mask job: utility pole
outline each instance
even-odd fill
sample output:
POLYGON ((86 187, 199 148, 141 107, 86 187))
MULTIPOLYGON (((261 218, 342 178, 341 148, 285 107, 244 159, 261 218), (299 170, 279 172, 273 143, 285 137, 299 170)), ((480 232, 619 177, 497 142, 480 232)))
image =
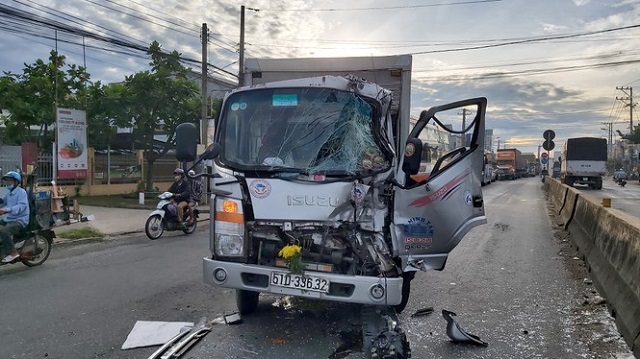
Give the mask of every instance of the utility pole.
POLYGON ((238 77, 239 81, 238 82, 239 86, 244 86, 244 70, 245 48, 245 9, 251 10, 257 12, 261 11, 260 9, 248 7, 250 8, 246 8, 243 4, 241 7, 240 30, 239 56, 239 66, 238 77))
POLYGON ((472 111, 468 110, 465 108, 463 108, 461 112, 462 113, 459 112, 458 114, 462 114, 462 132, 461 136, 462 136, 461 146, 465 146, 467 145, 466 140, 466 115, 472 113, 472 111))
POLYGON ((628 101, 628 102, 625 106, 630 108, 630 134, 633 134, 634 129, 633 128, 633 109, 635 105, 633 101, 633 94, 632 87, 616 87, 617 90, 621 90, 627 97, 616 97, 616 100, 624 101, 628 101))
POLYGON ((201 110, 201 144, 207 147, 208 143, 207 136, 208 128, 207 107, 208 103, 207 99, 208 91, 208 66, 207 62, 208 42, 208 31, 207 24, 203 22, 202 27, 201 39, 202 43, 202 64, 201 87, 201 97, 202 101, 201 110))
POLYGON ((245 39, 244 41, 245 18, 245 6, 243 5, 241 7, 240 28, 240 32, 239 55, 239 63, 238 82, 239 86, 244 86, 244 74, 243 76, 244 68, 244 45, 245 39))
POLYGON ((602 122, 601 124, 605 125, 608 127, 606 128, 600 128, 603 130, 607 131, 607 138, 608 158, 610 158, 612 154, 613 128, 613 122, 602 122))

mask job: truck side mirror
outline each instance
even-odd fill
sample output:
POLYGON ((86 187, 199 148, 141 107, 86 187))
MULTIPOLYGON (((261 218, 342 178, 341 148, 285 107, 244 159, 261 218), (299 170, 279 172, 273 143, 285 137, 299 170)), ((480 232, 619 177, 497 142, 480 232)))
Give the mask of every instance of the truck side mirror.
POLYGON ((179 162, 191 162, 195 160, 197 155, 197 146, 199 135, 198 131, 195 125, 191 123, 182 123, 176 127, 176 157, 179 162))
POLYGON ((417 138, 411 138, 406 141, 404 155, 404 159, 402 169, 407 175, 413 175, 418 173, 420 168, 421 158, 423 147, 422 141, 417 138))
POLYGON ((210 160, 214 159, 219 155, 221 147, 218 143, 213 143, 208 146, 207 146, 205 150, 202 154, 200 158, 202 160, 210 160))

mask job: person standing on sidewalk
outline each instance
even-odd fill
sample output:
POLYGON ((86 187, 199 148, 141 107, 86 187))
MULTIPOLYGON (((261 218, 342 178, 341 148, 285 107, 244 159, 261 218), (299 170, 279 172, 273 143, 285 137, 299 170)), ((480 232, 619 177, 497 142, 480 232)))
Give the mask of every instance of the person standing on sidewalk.
POLYGON ((6 184, 9 191, 2 199, 0 210, 0 214, 5 216, 0 222, 0 256, 4 256, 2 260, 3 263, 9 263, 20 257, 14 245, 13 236, 17 234, 29 224, 29 203, 26 191, 20 186, 21 182, 21 175, 15 171, 11 171, 2 177, 2 181, 6 184))

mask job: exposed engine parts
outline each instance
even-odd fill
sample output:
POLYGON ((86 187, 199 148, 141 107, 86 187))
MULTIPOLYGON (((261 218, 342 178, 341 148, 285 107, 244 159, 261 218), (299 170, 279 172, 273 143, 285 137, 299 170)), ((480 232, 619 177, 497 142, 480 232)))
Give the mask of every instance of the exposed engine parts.
POLYGON ((363 341, 363 350, 366 355, 373 359, 402 359, 411 358, 411 349, 405 332, 399 325, 397 317, 394 309, 389 307, 379 307, 363 306, 362 311, 363 341))

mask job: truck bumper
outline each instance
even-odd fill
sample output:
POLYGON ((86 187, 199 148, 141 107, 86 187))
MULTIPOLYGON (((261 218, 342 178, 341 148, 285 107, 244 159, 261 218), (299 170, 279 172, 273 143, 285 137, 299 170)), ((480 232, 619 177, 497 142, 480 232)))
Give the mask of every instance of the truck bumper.
POLYGON ((328 292, 321 292, 276 286, 271 284, 272 273, 290 273, 285 269, 231 262, 223 262, 204 257, 203 262, 203 277, 205 283, 221 287, 284 295, 313 298, 324 300, 372 305, 393 306, 401 303, 403 278, 391 278, 333 274, 324 272, 306 271, 305 274, 326 280, 330 283, 328 292))

